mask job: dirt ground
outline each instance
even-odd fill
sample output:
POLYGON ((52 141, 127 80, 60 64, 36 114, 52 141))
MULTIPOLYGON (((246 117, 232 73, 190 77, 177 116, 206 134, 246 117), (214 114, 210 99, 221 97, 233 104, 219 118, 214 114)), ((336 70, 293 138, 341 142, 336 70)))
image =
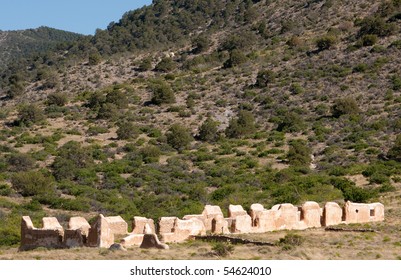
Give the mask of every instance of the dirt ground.
POLYGON ((388 219, 391 223, 386 222, 363 225, 340 226, 346 230, 372 230, 372 232, 336 231, 326 231, 324 228, 290 232, 301 236, 303 243, 298 245, 279 244, 279 239, 287 235, 289 231, 281 231, 262 234, 242 235, 243 238, 272 243, 272 245, 263 246, 251 245, 233 245, 234 249, 232 253, 224 257, 216 254, 212 248, 215 244, 197 240, 179 244, 170 244, 170 249, 166 250, 131 248, 126 251, 111 251, 107 249, 91 248, 81 248, 61 250, 50 250, 42 248, 26 252, 18 252, 17 248, 0 249, 0 259, 5 260, 56 260, 123 260, 134 259, 143 260, 147 259, 154 260, 193 260, 224 259, 247 260, 362 260, 373 260, 377 259, 388 260, 401 259, 401 227, 399 223, 394 223, 395 214, 390 213, 388 219))

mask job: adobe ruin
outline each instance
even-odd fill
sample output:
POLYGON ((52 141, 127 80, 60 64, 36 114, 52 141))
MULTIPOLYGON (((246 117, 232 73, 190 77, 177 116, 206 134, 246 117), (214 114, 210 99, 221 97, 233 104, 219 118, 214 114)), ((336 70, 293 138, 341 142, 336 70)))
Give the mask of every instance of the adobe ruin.
POLYGON ((20 250, 31 250, 39 247, 54 248, 92 247, 109 248, 114 244, 117 238, 122 237, 119 243, 125 247, 132 247, 169 249, 165 243, 179 243, 190 239, 194 236, 204 236, 208 234, 237 234, 264 233, 279 230, 301 230, 343 224, 376 222, 384 220, 384 207, 382 203, 360 204, 347 201, 343 208, 334 202, 327 202, 322 209, 317 202, 305 202, 300 208, 290 204, 283 204, 275 205, 270 209, 266 209, 260 204, 251 204, 249 213, 240 205, 230 205, 228 211, 228 217, 225 218, 219 206, 206 205, 202 214, 187 215, 180 219, 176 217, 160 217, 156 228, 154 220, 143 217, 134 217, 132 221, 132 232, 128 233, 128 225, 120 216, 106 217, 101 214, 91 226, 83 217, 72 217, 68 224, 68 229, 64 230, 55 217, 43 218, 42 223, 42 228, 35 228, 29 216, 23 216, 21 222, 21 243, 20 250))

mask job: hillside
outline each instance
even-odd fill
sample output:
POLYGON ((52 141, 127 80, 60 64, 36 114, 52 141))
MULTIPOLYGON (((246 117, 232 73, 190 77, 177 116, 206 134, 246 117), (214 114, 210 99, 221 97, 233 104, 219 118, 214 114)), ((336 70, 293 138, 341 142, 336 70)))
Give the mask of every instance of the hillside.
POLYGON ((37 53, 44 53, 50 50, 54 50, 56 46, 62 43, 70 42, 82 37, 84 36, 78 34, 46 27, 40 27, 35 29, 22 30, 18 31, 0 31, 0 69, 4 69, 11 61, 15 61, 25 57, 27 57, 37 53))
MULTIPOLYGON (((43 215, 55 215, 63 222, 76 213, 91 219, 99 212, 109 215, 122 215, 127 221, 134 215, 156 218, 163 216, 180 216, 201 212, 204 204, 218 204, 225 210, 230 203, 248 207, 253 203, 262 203, 266 209, 277 203, 299 203, 310 200, 319 202, 351 200, 355 202, 379 201, 384 203, 391 218, 391 228, 397 228, 401 182, 401 121, 400 25, 401 2, 396 0, 383 2, 363 0, 323 1, 214 1, 160 0, 147 7, 126 13, 119 22, 110 24, 106 30, 98 30, 95 36, 82 38, 43 56, 28 57, 4 72, 1 79, 0 148, 0 245, 18 244, 18 227, 20 214, 30 214, 36 221, 43 215)), ((394 242, 400 234, 386 231, 394 242)))

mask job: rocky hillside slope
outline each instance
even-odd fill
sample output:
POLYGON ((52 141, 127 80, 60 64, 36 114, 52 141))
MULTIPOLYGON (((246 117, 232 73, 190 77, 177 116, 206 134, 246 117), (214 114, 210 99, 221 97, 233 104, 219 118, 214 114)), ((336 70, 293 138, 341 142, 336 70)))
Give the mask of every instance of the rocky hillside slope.
POLYGON ((212 1, 161 0, 139 10, 126 13, 119 22, 110 24, 107 30, 98 31, 95 36, 82 38, 66 47, 39 57, 29 57, 5 71, 1 77, 0 194, 1 236, 8 236, 2 244, 14 244, 18 237, 17 227, 20 214, 27 213, 36 218, 51 213, 58 215, 61 221, 78 212, 89 217, 95 212, 123 215, 127 220, 134 215, 156 217, 200 212, 205 203, 215 203, 226 209, 229 203, 248 205, 259 202, 267 208, 276 203, 287 202, 297 204, 304 201, 381 201, 383 194, 399 191, 400 185, 401 139, 396 137, 400 132, 401 73, 399 69, 401 45, 400 30, 401 1, 339 1, 212 1))

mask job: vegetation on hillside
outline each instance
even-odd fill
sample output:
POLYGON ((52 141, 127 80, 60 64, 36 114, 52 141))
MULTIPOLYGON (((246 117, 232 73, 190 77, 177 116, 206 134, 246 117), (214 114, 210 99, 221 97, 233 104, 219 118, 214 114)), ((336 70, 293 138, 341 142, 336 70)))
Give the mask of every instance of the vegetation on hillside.
POLYGON ((279 203, 301 203, 308 200, 320 202, 349 200, 360 202, 378 200, 383 193, 398 190, 401 182, 400 143, 401 90, 399 21, 401 10, 399 1, 242 1, 217 1, 157 0, 151 5, 125 14, 119 22, 110 24, 106 30, 98 30, 95 36, 80 38, 42 56, 28 56, 8 68, 1 76, 2 100, 0 142, 0 234, 3 246, 18 243, 18 224, 20 215, 28 213, 37 220, 51 209, 65 222, 72 211, 89 216, 95 212, 107 215, 121 215, 128 220, 135 214, 152 218, 200 213, 205 204, 217 204, 226 209, 230 203, 248 206, 253 203, 261 203, 267 208, 279 203))

